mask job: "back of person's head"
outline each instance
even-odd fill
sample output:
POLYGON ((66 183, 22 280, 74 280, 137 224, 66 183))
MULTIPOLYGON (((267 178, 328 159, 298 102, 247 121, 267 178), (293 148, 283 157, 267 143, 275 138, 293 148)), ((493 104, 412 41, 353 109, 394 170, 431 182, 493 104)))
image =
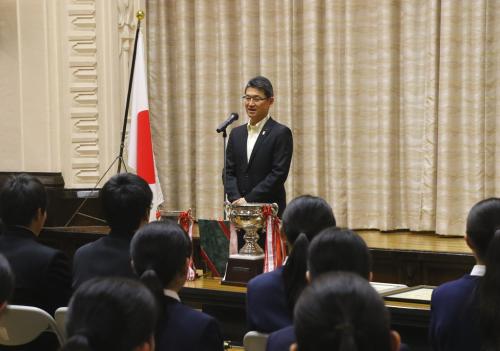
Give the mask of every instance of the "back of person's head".
POLYGON ((285 289, 287 296, 288 306, 292 311, 296 300, 307 283, 305 276, 307 269, 307 253, 309 242, 322 230, 328 227, 335 226, 336 222, 332 209, 328 203, 322 198, 309 195, 303 195, 292 200, 287 206, 283 214, 282 229, 286 237, 288 244, 292 246, 286 263, 284 267, 283 274, 285 289))
POLYGON ((147 350, 153 338, 157 315, 157 308, 154 297, 149 290, 141 282, 123 278, 94 278, 82 284, 75 292, 69 303, 66 325, 67 340, 61 351, 81 351, 85 350, 100 351, 129 351, 142 349, 147 350))
POLYGON ((335 226, 336 222, 331 206, 323 199, 319 197, 308 195, 302 195, 292 200, 287 206, 283 214, 282 225, 282 229, 289 243, 293 245, 301 233, 305 234, 309 241, 324 228, 335 226))
POLYGON ((166 221, 160 221, 152 222, 140 228, 133 237, 131 244, 131 254, 134 270, 140 278, 152 291, 160 303, 163 293, 163 289, 173 285, 181 285, 185 282, 187 271, 187 264, 192 252, 192 246, 189 238, 181 227, 176 223, 167 219, 166 221))
POLYGON ((467 218, 467 229, 466 227, 467 238, 479 261, 486 265, 486 269, 485 274, 480 283, 478 292, 479 304, 479 315, 482 349, 487 350, 500 350, 500 335, 498 332, 500 329, 500 198, 489 198, 479 202, 472 207, 467 218))
POLYGON ((482 350, 492 350, 496 351, 500 350, 500 261, 500 228, 496 230, 488 248, 485 261, 486 269, 484 276, 481 281, 479 287, 479 301, 481 341, 482 350))
POLYGON ((0 193, 0 216, 5 225, 12 225, 29 226, 35 218, 39 209, 42 213, 46 213, 47 203, 47 194, 44 186, 36 177, 26 174, 11 176, 4 184, 0 193))
POLYGON ((297 339, 298 351, 330 350, 335 351, 384 351, 397 350, 399 346, 399 334, 390 331, 390 320, 388 312, 381 297, 370 285, 368 281, 357 274, 346 272, 334 272, 321 275, 306 288, 298 300, 294 310, 294 326, 297 339))
POLYGON ((489 245, 496 229, 500 228, 500 198, 489 198, 478 202, 473 206, 469 212, 466 225, 466 234, 473 247, 474 252, 480 260, 485 260, 489 245))
POLYGON ((273 86, 268 78, 261 76, 256 76, 248 81, 247 85, 245 87, 245 93, 248 88, 255 88, 260 90, 264 93, 266 98, 269 98, 274 96, 273 86))
POLYGON ((111 229, 118 234, 127 235, 131 235, 140 225, 142 221, 148 218, 153 196, 150 188, 146 181, 134 174, 130 173, 120 173, 109 179, 100 191, 104 215, 107 222, 111 229))
POLYGON ((308 255, 308 267, 311 280, 315 279, 321 274, 334 271, 344 271, 356 273, 366 279, 370 279, 371 265, 371 254, 364 240, 356 233, 350 230, 341 230, 335 227, 330 227, 320 232, 310 243, 308 255))
POLYGON ((5 257, 0 253, 0 311, 4 307, 11 297, 14 289, 14 275, 12 271, 9 263, 5 257))

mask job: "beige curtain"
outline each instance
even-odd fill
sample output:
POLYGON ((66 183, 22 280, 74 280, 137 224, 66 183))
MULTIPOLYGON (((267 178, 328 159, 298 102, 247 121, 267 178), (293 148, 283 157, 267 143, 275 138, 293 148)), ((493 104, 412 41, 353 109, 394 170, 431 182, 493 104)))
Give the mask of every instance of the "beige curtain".
POLYGON ((462 235, 467 211, 479 199, 500 195, 500 134, 497 130, 500 104, 500 2, 484 0, 410 0, 406 1, 372 0, 272 0, 148 0, 147 27, 150 105, 155 152, 167 208, 180 210, 195 206, 198 218, 221 218, 223 191, 221 180, 223 161, 222 137, 215 132, 216 126, 232 112, 239 112, 241 124, 247 120, 240 100, 246 80, 260 73, 274 83, 276 99, 271 115, 292 128, 295 147, 290 175, 286 184, 289 199, 307 193, 322 196, 332 205, 339 225, 353 228, 404 229, 462 235))

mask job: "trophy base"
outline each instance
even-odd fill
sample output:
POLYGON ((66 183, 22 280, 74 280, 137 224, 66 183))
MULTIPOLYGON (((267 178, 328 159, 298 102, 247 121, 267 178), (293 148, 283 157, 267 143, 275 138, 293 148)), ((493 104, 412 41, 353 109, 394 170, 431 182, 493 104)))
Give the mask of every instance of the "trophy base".
POLYGON ((264 259, 264 255, 253 256, 237 254, 238 255, 231 255, 228 260, 226 267, 226 271, 221 283, 225 285, 246 286, 249 280, 263 272, 264 259))

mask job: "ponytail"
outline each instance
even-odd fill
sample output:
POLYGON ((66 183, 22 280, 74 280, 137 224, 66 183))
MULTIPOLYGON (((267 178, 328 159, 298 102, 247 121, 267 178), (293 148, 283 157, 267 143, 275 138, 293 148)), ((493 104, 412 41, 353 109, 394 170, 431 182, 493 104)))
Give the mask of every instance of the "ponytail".
POLYGON ((380 295, 373 289, 368 281, 355 273, 338 271, 338 272, 325 273, 314 279, 310 285, 304 289, 296 304, 294 311, 294 330, 299 351, 335 350, 340 351, 379 350, 390 350, 391 341, 390 332, 390 320, 388 312, 380 295))
POLYGON ((165 311, 165 303, 163 297, 163 285, 156 273, 154 269, 148 268, 141 274, 140 279, 143 284, 151 291, 154 296, 158 306, 160 309, 160 315, 159 317, 160 321, 165 311))
POLYGON ((356 342, 354 336, 354 328, 351 323, 346 322, 335 326, 335 331, 339 336, 340 341, 339 343, 339 347, 338 351, 357 351, 356 342))
POLYGON ((330 206, 324 199, 309 195, 302 195, 292 200, 287 206, 283 214, 282 229, 286 237, 288 244, 293 246, 283 270, 283 277, 288 307, 292 313, 296 301, 306 284, 305 274, 307 269, 307 254, 309 243, 321 230, 336 225, 335 217, 330 206))
POLYGON ((302 291, 307 284, 305 276, 307 269, 307 255, 309 244, 309 240, 305 233, 300 233, 294 244, 283 270, 283 276, 286 295, 288 306, 292 312, 296 302, 302 291))
POLYGON ((500 229, 497 229, 488 246, 485 262, 486 266, 486 271, 479 287, 479 298, 480 327, 482 338, 483 350, 500 350, 500 335, 498 332, 500 329, 500 229))

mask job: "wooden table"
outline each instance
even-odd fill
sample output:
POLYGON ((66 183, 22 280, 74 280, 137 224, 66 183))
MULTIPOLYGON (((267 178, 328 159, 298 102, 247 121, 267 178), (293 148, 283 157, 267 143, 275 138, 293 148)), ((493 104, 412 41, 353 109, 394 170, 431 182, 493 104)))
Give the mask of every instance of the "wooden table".
MULTIPOLYGON (((200 309, 218 319, 221 324, 222 329, 225 340, 229 340, 236 344, 240 345, 246 332, 246 287, 240 287, 224 285, 220 284, 220 279, 214 278, 200 278, 194 281, 186 283, 184 288, 180 292, 180 296, 183 302, 200 309)), ((403 334, 403 342, 413 338, 426 340, 429 321, 430 307, 428 303, 413 303, 394 301, 386 301, 386 305, 391 313, 391 319, 393 328, 399 331, 403 334)))

